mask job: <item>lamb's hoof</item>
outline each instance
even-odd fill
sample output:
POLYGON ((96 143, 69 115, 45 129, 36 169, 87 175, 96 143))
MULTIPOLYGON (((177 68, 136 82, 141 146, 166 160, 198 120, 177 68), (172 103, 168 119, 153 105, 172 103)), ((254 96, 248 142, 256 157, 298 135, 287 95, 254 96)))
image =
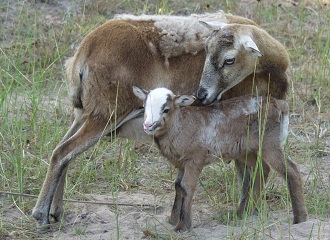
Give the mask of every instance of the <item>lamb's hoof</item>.
POLYGON ((178 223, 175 228, 174 231, 179 232, 183 232, 190 231, 191 227, 191 224, 186 225, 181 223, 178 223))
POLYGON ((293 223, 293 224, 297 224, 307 221, 308 216, 307 213, 305 214, 300 215, 302 216, 294 216, 293 223))
POLYGON ((259 209, 255 208, 252 215, 257 216, 258 216, 259 212, 258 214, 258 210, 259 209))
MULTIPOLYGON (((236 213, 238 218, 241 220, 243 219, 244 215, 245 213, 246 215, 246 210, 242 208, 239 208, 236 213)), ((256 209, 255 207, 251 215, 253 216, 257 216, 259 215, 257 207, 256 209)))
POLYGON ((177 225, 178 221, 178 219, 171 216, 171 217, 168 218, 168 222, 172 225, 174 226, 177 225))

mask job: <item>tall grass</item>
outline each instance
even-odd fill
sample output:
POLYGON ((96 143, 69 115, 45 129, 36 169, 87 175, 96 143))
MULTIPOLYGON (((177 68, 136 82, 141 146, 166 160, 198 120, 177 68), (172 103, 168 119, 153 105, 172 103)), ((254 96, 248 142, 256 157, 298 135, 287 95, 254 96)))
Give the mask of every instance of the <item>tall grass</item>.
MULTIPOLYGON (((116 1, 111 5, 102 0, 94 1, 92 5, 86 1, 67 1, 68 5, 64 8, 59 1, 19 1, 10 0, 0 2, 0 17, 2 21, 0 38, 0 191, 37 195, 45 176, 51 154, 56 145, 64 135, 70 124, 70 104, 67 100, 66 86, 64 80, 63 67, 67 58, 73 55, 75 49, 86 34, 116 13, 177 14, 197 13, 221 9, 253 19, 286 46, 291 56, 291 69, 289 73, 291 81, 291 89, 288 99, 291 109, 291 119, 290 132, 286 149, 286 156, 299 163, 304 179, 308 211, 313 216, 329 218, 330 201, 329 196, 330 189, 328 176, 325 167, 329 167, 330 142, 329 138, 330 120, 330 74, 329 70, 330 40, 329 22, 330 14, 329 7, 315 3, 306 5, 301 3, 297 7, 281 4, 252 1, 245 5, 239 1, 191 1, 130 1, 116 1)), ((66 198, 83 198, 85 193, 112 194, 115 200, 121 191, 133 192, 142 190, 158 196, 174 191, 175 171, 160 158, 158 152, 152 149, 145 152, 137 151, 132 143, 126 140, 116 140, 112 142, 105 139, 75 160, 70 169, 66 185, 66 198)), ((233 165, 218 163, 205 168, 200 178, 200 184, 194 202, 206 202, 218 215, 217 222, 225 224, 238 223, 235 213, 239 199, 239 189, 233 165)), ((17 232, 21 238, 42 237, 47 236, 34 232, 35 224, 29 216, 36 199, 15 196, 7 197, 3 195, 0 198, 0 215, 6 216, 4 209, 11 205, 25 216, 18 222, 0 217, 0 236, 8 237, 10 233, 17 232)), ((271 174, 262 197, 268 203, 260 206, 261 217, 271 210, 290 210, 291 206, 286 185, 275 174, 271 174)), ((254 239, 259 234, 267 231, 260 229, 257 235, 246 234, 242 239, 254 239)), ((86 230, 78 227, 75 231, 77 236, 83 236, 86 230)), ((117 238, 120 238, 120 225, 118 224, 117 238)), ((247 217, 242 227, 249 225, 247 217)), ((119 210, 117 206, 116 211, 118 223, 119 210)))

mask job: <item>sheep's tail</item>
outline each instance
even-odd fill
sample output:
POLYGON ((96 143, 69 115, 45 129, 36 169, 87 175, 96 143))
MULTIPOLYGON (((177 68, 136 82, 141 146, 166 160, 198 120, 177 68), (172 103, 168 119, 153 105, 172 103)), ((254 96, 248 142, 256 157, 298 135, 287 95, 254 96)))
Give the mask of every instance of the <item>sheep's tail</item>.
POLYGON ((65 65, 66 69, 66 80, 68 85, 70 98, 74 107, 82 109, 83 107, 82 99, 83 89, 83 83, 84 79, 86 79, 88 75, 88 66, 87 64, 77 63, 75 57, 70 57, 67 61, 65 65))

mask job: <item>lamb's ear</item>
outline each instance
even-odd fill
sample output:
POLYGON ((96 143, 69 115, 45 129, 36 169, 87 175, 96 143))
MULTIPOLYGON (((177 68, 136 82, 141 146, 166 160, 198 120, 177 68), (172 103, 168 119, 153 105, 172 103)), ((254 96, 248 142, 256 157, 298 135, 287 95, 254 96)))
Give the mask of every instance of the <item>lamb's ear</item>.
POLYGON ((216 22, 207 22, 199 20, 200 23, 205 26, 209 29, 213 31, 219 30, 228 24, 224 23, 216 22))
POLYGON ((146 98, 149 92, 141 88, 134 86, 133 87, 133 91, 135 95, 136 96, 142 100, 144 101, 146 98))
POLYGON ((180 96, 176 96, 174 100, 174 104, 177 106, 188 106, 192 104, 194 102, 196 98, 193 96, 184 95, 180 96))
POLYGON ((260 57, 263 56, 263 53, 261 53, 256 44, 252 39, 250 36, 244 36, 240 38, 240 42, 246 50, 251 52, 256 55, 260 57))

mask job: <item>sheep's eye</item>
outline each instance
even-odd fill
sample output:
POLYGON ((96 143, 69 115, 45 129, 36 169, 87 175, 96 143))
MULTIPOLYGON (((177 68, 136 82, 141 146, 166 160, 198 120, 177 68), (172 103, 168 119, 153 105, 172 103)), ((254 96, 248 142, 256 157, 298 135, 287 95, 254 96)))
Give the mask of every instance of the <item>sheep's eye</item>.
POLYGON ((163 112, 165 114, 169 113, 170 109, 164 109, 163 112))
POLYGON ((235 58, 231 58, 233 59, 227 59, 224 61, 224 65, 230 65, 234 64, 235 60, 235 58))

